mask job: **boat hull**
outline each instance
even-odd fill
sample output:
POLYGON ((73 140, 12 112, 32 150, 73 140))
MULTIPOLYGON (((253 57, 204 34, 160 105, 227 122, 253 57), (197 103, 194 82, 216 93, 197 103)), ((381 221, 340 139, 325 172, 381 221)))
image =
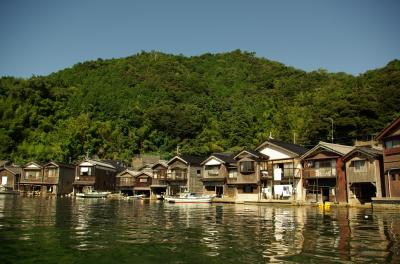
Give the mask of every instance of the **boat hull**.
POLYGON ((76 196, 82 198, 104 198, 108 196, 109 192, 100 192, 98 193, 77 193, 76 196))
POLYGON ((211 202, 211 198, 182 198, 176 197, 178 198, 169 197, 165 197, 164 200, 171 203, 209 203, 211 202))

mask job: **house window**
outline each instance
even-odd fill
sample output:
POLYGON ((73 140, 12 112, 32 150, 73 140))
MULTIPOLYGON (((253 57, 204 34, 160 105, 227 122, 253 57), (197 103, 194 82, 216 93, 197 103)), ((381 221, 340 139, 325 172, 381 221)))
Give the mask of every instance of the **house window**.
POLYGON ((25 179, 33 178, 35 179, 39 179, 40 173, 39 171, 26 171, 25 179))
POLYGON ((8 177, 6 176, 2 176, 1 186, 2 185, 6 185, 7 183, 7 181, 8 177))
POLYGON ((139 182, 143 183, 147 183, 148 179, 146 178, 140 178, 139 182))
POLYGON ((253 193, 253 186, 249 185, 244 185, 243 188, 243 193, 253 193))
POLYGON ((197 177, 200 177, 201 175, 201 170, 197 170, 197 177))
POLYGON ((240 168, 241 172, 246 173, 253 173, 254 171, 254 162, 252 161, 244 161, 240 163, 240 168))
POLYGON ((395 148, 400 147, 400 139, 391 139, 393 140, 389 140, 385 142, 385 147, 389 149, 391 148, 395 148))
POLYGON ((57 169, 58 168, 49 168, 48 171, 48 177, 56 177, 57 169))
POLYGON ((354 162, 353 160, 354 171, 357 172, 367 172, 367 170, 366 161, 364 160, 355 160, 354 162))
POLYGON ((91 167, 81 167, 80 170, 80 175, 83 176, 87 176, 92 175, 93 168, 91 167))
POLYGON ((219 174, 219 165, 208 165, 204 167, 206 168, 205 169, 208 176, 218 176, 219 174))
POLYGON ((330 160, 322 160, 318 162, 319 168, 328 168, 332 167, 332 161, 330 160))
POLYGON ((229 169, 229 176, 228 174, 229 178, 237 178, 237 169, 229 169))

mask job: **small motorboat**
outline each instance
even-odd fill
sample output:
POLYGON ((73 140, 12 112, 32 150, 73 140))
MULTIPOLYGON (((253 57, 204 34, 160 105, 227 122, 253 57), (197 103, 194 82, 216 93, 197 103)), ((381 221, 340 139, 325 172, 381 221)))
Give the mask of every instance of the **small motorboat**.
POLYGON ((111 192, 100 192, 96 191, 91 188, 85 188, 82 193, 76 193, 76 197, 85 198, 104 198, 108 196, 111 192))
POLYGON ((183 193, 176 197, 164 197, 164 200, 171 203, 210 203, 213 197, 201 195, 197 195, 193 193, 183 193))

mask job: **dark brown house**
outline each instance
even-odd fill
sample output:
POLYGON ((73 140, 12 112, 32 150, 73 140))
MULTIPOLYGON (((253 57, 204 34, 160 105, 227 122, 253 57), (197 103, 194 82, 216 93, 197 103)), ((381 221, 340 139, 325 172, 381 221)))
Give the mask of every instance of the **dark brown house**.
POLYGON ((137 195, 145 195, 146 197, 150 197, 151 190, 150 186, 152 185, 152 174, 149 172, 145 171, 141 171, 136 175, 134 177, 134 188, 133 186, 134 194, 137 195))
POLYGON ((167 163, 168 167, 166 181, 168 186, 167 189, 167 195, 175 195, 182 192, 187 191, 195 193, 202 193, 203 185, 201 181, 201 163, 206 157, 195 156, 185 155, 180 156, 175 156, 167 163))
POLYGON ((86 159, 76 167, 75 180, 73 186, 74 193, 84 192, 89 189, 92 189, 98 191, 104 191, 115 192, 116 176, 118 172, 116 167, 107 162, 94 160, 90 159, 86 159))
POLYGON ((46 164, 39 163, 35 162, 31 162, 26 165, 23 169, 22 177, 20 183, 20 190, 23 192, 37 192, 41 194, 64 195, 73 192, 72 184, 74 180, 75 172, 75 166, 71 165, 64 164, 56 162, 50 162, 46 164))
POLYGON ((161 196, 166 194, 167 190, 167 180, 166 182, 167 177, 167 173, 168 167, 167 163, 163 161, 160 161, 156 163, 151 167, 152 171, 152 183, 150 187, 151 189, 151 196, 154 198, 161 198, 161 196))
POLYGON ((22 172, 22 168, 21 167, 13 166, 3 166, 5 167, 0 167, 0 172, 1 182, 0 186, 5 190, 8 191, 15 191, 19 190, 19 183, 22 172))
POLYGON ((376 139, 383 143, 383 147, 384 177, 385 195, 389 198, 396 198, 400 197, 400 117, 399 117, 381 131, 376 137, 376 139))
POLYGON ((343 157, 344 156, 354 149, 354 147, 337 144, 322 142, 318 142, 320 143, 300 157, 303 165, 303 180, 305 192, 305 203, 322 203, 326 201, 338 203, 347 203, 347 192, 345 168, 343 157))
POLYGON ((134 191, 133 191, 135 180, 134 178, 138 172, 130 169, 125 169, 125 170, 121 172, 116 175, 116 191, 121 193, 124 195, 130 196, 133 195, 134 191))
POLYGON ((351 205, 363 204, 367 202, 371 202, 372 197, 382 198, 385 192, 382 184, 383 170, 382 150, 365 147, 357 147, 343 157, 343 161, 345 162, 346 166, 347 190, 348 196, 348 203, 351 205))
POLYGON ((261 183, 262 171, 267 171, 267 162, 269 157, 257 151, 252 150, 244 149, 234 156, 234 160, 236 161, 237 165, 237 171, 236 175, 229 176, 227 181, 228 187, 228 195, 235 197, 236 202, 253 201, 257 201, 261 200, 262 196, 261 191, 261 183))
POLYGON ((228 153, 214 153, 201 163, 203 170, 202 176, 203 188, 203 194, 210 195, 219 197, 228 196, 227 193, 228 188, 227 183, 228 176, 237 177, 237 163, 232 154, 228 153))
POLYGON ((19 188, 20 192, 25 193, 34 193, 38 194, 42 192, 43 174, 44 163, 35 162, 31 162, 27 164, 22 168, 22 173, 19 185, 19 188))
POLYGON ((72 185, 74 181, 75 175, 75 166, 54 162, 50 162, 43 166, 43 179, 42 188, 48 193, 59 195, 62 195, 72 193, 73 189, 72 185))

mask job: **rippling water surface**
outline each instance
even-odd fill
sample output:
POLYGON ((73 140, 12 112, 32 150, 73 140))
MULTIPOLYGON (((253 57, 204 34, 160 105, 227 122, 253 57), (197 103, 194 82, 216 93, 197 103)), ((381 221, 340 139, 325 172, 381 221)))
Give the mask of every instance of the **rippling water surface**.
POLYGON ((345 208, 334 208, 325 212, 313 207, 271 206, 216 204, 203 204, 177 205, 160 202, 93 199, 53 198, 54 199, 14 197, 2 195, 0 199, 0 263, 172 263, 266 263, 270 262, 313 263, 400 263, 400 211, 345 208))

